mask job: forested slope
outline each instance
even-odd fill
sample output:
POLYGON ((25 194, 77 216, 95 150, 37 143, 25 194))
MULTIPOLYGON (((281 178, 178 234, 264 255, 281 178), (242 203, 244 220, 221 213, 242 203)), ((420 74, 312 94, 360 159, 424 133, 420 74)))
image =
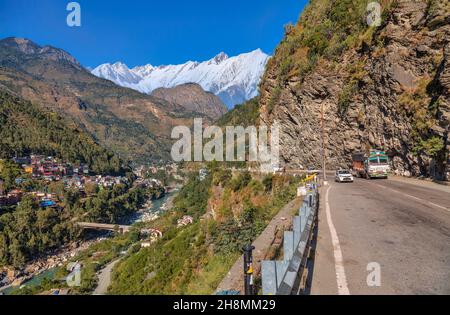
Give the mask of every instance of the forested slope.
POLYGON ((87 163, 93 172, 101 174, 108 173, 115 174, 124 172, 120 159, 111 152, 103 148, 98 144, 88 135, 73 126, 68 126, 63 118, 54 113, 44 111, 30 102, 25 101, 6 92, 0 90, 0 157, 8 159, 16 155, 20 155, 35 153, 56 156, 73 163, 87 163))

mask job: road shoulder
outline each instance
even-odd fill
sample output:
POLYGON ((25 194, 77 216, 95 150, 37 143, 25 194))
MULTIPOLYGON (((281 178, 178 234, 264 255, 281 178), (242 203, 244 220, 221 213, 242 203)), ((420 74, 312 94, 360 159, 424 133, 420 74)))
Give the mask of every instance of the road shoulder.
POLYGON ((444 192, 450 193, 450 186, 440 184, 425 180, 421 180, 414 178, 410 178, 399 176, 393 175, 389 177, 389 179, 394 181, 412 185, 425 188, 428 188, 444 192))
POLYGON ((333 253, 333 248, 331 236, 328 226, 326 214, 326 191, 331 186, 325 186, 321 188, 320 195, 320 205, 318 213, 318 218, 317 245, 315 250, 314 265, 311 287, 311 295, 337 295, 338 291, 336 277, 335 263, 333 253))
POLYGON ((103 295, 107 294, 108 288, 111 282, 111 274, 114 267, 121 259, 122 258, 120 258, 113 261, 106 266, 100 272, 98 276, 99 280, 98 279, 98 284, 96 288, 93 293, 93 295, 103 295))
MULTIPOLYGON (((302 198, 295 198, 281 209, 257 239, 251 244, 256 248, 253 252, 253 259, 256 278, 260 270, 261 262, 265 257, 274 241, 276 234, 279 229, 287 230, 291 227, 295 211, 298 211, 303 200, 302 198)), ((218 292, 232 290, 240 291, 242 295, 244 291, 243 270, 243 256, 241 255, 221 282, 216 290, 218 292)))

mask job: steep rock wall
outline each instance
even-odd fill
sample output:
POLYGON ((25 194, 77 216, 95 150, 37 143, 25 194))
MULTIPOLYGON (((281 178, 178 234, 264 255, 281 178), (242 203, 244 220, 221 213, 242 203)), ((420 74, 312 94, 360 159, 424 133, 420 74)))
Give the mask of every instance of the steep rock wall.
MULTIPOLYGON (((302 64, 302 60, 311 59, 311 52, 316 46, 305 46, 308 21, 315 15, 327 16, 334 13, 330 1, 312 1, 301 17, 299 23, 289 29, 274 58, 269 63, 261 88, 260 119, 269 125, 275 120, 281 121, 281 155, 283 162, 295 167, 320 166, 322 158, 322 138, 324 138, 328 166, 333 168, 350 166, 352 153, 373 148, 382 148, 389 152, 395 171, 402 174, 424 175, 442 179, 448 176, 448 138, 450 114, 449 81, 450 46, 449 5, 439 1, 396 1, 386 5, 381 26, 362 28, 353 46, 343 50, 337 57, 331 58, 325 54, 315 57, 313 65, 309 71, 299 71, 293 66, 283 73, 283 60, 291 58, 290 62, 302 64), (287 58, 285 47, 297 39, 300 43, 289 47, 287 58)), ((333 41, 333 35, 329 35, 328 40, 333 41)))

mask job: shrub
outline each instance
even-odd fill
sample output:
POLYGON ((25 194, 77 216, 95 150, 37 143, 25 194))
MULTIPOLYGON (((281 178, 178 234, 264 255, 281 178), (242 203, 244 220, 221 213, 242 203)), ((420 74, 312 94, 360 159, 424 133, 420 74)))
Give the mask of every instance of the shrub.
POLYGON ((271 94, 271 96, 270 100, 268 104, 268 111, 271 113, 279 101, 281 96, 282 89, 280 86, 276 86, 278 87, 275 87, 271 94))
POLYGON ((250 182, 252 178, 250 173, 248 171, 244 171, 244 172, 238 174, 230 183, 230 188, 235 192, 242 189, 247 186, 250 182))
POLYGON ((445 146, 444 139, 438 136, 434 136, 430 138, 425 140, 422 139, 414 148, 414 153, 417 154, 421 152, 423 152, 426 154, 431 157, 437 157, 442 150, 443 150, 445 146))
POLYGON ((427 90, 431 80, 429 77, 424 77, 418 81, 417 87, 411 90, 407 90, 398 97, 398 101, 400 108, 407 116, 411 117, 414 131, 420 135, 426 134, 430 128, 434 125, 435 120, 430 109, 430 97, 427 90))
POLYGON ((225 187, 229 182, 232 177, 232 174, 230 170, 226 169, 220 169, 213 174, 213 184, 217 186, 222 185, 220 186, 225 187))
POLYGON ((264 187, 266 192, 268 192, 272 191, 273 183, 273 175, 269 175, 265 176, 262 182, 262 183, 264 187))
POLYGON ((356 82, 352 81, 350 81, 341 91, 338 96, 338 114, 342 117, 346 114, 356 92, 357 92, 358 86, 356 82))

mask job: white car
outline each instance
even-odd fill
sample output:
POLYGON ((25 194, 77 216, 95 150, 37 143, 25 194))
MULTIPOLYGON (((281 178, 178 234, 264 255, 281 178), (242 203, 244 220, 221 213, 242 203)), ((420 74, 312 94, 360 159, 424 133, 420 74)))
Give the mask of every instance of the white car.
POLYGON ((335 181, 340 183, 345 182, 353 182, 354 180, 353 176, 349 170, 337 170, 335 176, 335 181))

